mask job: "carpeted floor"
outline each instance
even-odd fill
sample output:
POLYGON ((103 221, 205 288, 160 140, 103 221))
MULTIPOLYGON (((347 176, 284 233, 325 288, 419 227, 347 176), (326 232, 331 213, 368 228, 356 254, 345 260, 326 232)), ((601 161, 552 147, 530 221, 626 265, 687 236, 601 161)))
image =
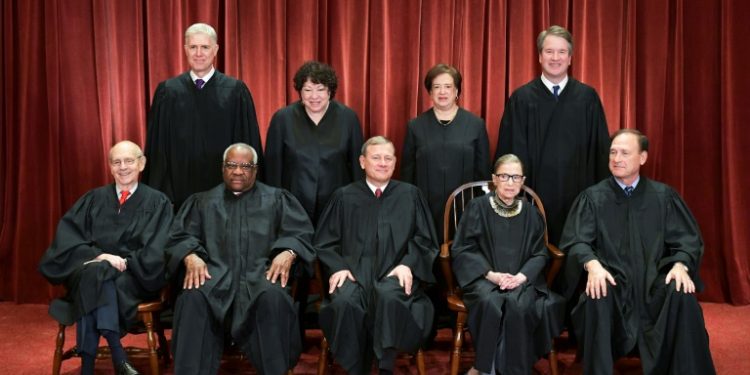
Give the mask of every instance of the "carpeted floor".
MULTIPOLYGON (((0 301, 0 374, 50 374, 56 333, 58 325, 46 313, 47 305, 20 305, 0 301)), ((745 354, 750 345, 750 306, 739 307, 721 304, 703 303, 703 307, 711 342, 712 354, 719 374, 750 374, 750 358, 745 354)), ((439 333, 435 343, 425 353, 428 374, 447 374, 451 344, 451 330, 443 329, 439 333)), ((294 372, 298 374, 316 374, 319 349, 320 331, 308 331, 307 348, 294 372)), ((574 362, 575 348, 563 347, 560 354, 562 374, 581 374, 581 366, 574 362)), ((230 360, 222 364, 221 374, 255 374, 251 366, 246 361, 230 360)), ((627 359, 617 362, 616 374, 640 374, 638 359, 627 359)), ((79 374, 79 359, 72 359, 63 363, 62 374, 79 374)), ((398 364, 397 373, 416 373, 416 366, 407 358, 402 358, 398 364)), ((112 365, 107 358, 97 361, 96 374, 113 374, 112 365)), ((125 346, 145 346, 145 335, 129 335, 124 340, 125 346)), ((462 372, 470 367, 472 361, 471 350, 467 349, 462 359, 462 372)), ((136 359, 133 364, 144 374, 148 374, 148 361, 136 359)), ((540 359, 535 368, 542 374, 548 373, 548 362, 540 359)), ((68 329, 66 348, 74 342, 74 330, 68 329)), ((345 374, 335 365, 330 373, 345 374)), ((163 374, 173 374, 172 369, 166 368, 163 374)))

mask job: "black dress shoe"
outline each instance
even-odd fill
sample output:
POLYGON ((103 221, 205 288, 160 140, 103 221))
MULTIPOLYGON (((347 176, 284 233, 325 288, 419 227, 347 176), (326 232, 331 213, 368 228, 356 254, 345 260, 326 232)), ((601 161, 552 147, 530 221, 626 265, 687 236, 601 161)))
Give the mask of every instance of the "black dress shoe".
POLYGON ((140 374, 129 362, 125 361, 118 365, 116 371, 117 375, 140 375, 140 374))

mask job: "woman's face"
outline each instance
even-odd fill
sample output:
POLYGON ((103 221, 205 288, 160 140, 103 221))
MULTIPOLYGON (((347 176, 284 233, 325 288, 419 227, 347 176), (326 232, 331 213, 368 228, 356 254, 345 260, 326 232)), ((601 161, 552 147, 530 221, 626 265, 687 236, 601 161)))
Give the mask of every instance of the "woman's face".
POLYGON ((447 73, 444 73, 437 76, 433 79, 430 91, 430 96, 433 102, 433 105, 439 109, 444 110, 452 109, 456 102, 458 95, 458 91, 452 76, 447 73))
POLYGON ((303 85, 303 86, 299 93, 301 101, 308 113, 315 114, 319 114, 325 112, 329 103, 330 97, 330 91, 328 87, 320 83, 313 83, 308 79, 303 85))
POLYGON ((508 162, 499 166, 493 175, 493 182, 496 187, 496 192, 499 198, 504 201, 509 201, 515 198, 519 193, 523 184, 524 179, 521 164, 514 162, 508 162), (507 178, 506 182, 502 180, 507 178))

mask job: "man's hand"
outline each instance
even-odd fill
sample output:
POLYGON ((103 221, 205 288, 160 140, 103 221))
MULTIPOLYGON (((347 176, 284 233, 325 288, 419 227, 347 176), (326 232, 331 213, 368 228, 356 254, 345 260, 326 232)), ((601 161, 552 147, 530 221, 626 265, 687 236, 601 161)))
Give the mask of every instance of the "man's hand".
POLYGON ((507 279, 513 276, 511 274, 499 272, 489 271, 485 276, 485 278, 494 284, 499 286, 503 283, 504 283, 506 279, 507 279))
POLYGON ((396 276, 399 281, 399 285, 404 288, 406 295, 411 295, 412 291, 413 276, 409 267, 404 265, 397 265, 386 277, 396 276))
POLYGON ((527 277, 522 273, 519 272, 515 275, 504 274, 508 276, 501 280, 500 284, 498 284, 501 290, 511 290, 516 288, 527 281, 527 277))
POLYGON ((586 263, 585 268, 588 272, 588 278, 585 291, 587 296, 593 299, 599 299, 607 296, 607 287, 606 283, 608 282, 613 286, 617 285, 613 277, 601 264, 598 260, 592 260, 586 263))
POLYGON ((330 276, 329 281, 329 289, 328 293, 330 294, 334 293, 336 289, 342 286, 347 279, 353 282, 357 281, 349 270, 342 270, 337 272, 330 276))
POLYGON ((678 292, 682 290, 685 293, 695 293, 695 285, 688 273, 686 266, 677 261, 667 275, 665 280, 665 284, 669 284, 671 280, 674 280, 676 284, 676 289, 678 292))
POLYGON ((127 260, 119 256, 107 253, 103 253, 94 258, 97 260, 101 260, 109 262, 111 266, 117 269, 118 271, 123 272, 127 269, 127 260))
POLYGON ((191 253, 183 259, 186 270, 186 274, 183 283, 183 289, 192 289, 193 287, 198 288, 204 284, 206 279, 212 279, 208 271, 206 263, 200 257, 193 253, 191 253))
POLYGON ((280 277, 281 285, 282 287, 286 287, 289 277, 290 270, 296 256, 292 254, 292 252, 286 250, 281 252, 274 257, 270 266, 266 273, 266 279, 269 280, 274 284, 280 277))

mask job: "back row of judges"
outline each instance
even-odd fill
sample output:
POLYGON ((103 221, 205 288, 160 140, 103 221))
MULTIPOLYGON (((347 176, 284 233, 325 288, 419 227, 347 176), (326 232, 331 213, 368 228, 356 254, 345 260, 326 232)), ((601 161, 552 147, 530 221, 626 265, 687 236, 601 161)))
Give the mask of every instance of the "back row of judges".
POLYGON ((177 374, 217 374, 225 341, 237 344, 261 374, 282 374, 294 367, 301 351, 299 315, 291 293, 291 280, 298 278, 303 299, 314 258, 319 257, 328 286, 318 319, 336 360, 350 374, 368 374, 374 358, 381 373, 392 373, 397 351, 413 352, 425 345, 434 329, 434 303, 442 315, 444 301, 433 266, 439 240, 443 240, 443 208, 449 194, 465 182, 492 179, 494 190, 470 203, 452 247, 454 273, 464 290, 477 354, 471 373, 529 374, 535 360, 549 351, 550 341, 562 328, 564 299, 544 286, 543 273, 547 260, 544 236, 568 253, 561 289, 574 307, 572 319, 588 375, 612 373, 612 359, 638 351, 646 374, 679 373, 711 374, 713 369, 700 307, 692 293, 702 287, 697 273, 704 246, 694 219, 676 191, 639 175, 649 147, 645 136, 634 130, 618 131, 610 140, 601 103, 594 89, 568 76, 573 50, 572 36, 564 28, 553 26, 539 34, 537 45, 542 75, 512 93, 503 116, 494 167, 490 169, 489 142, 484 121, 457 105, 462 89, 461 74, 453 67, 440 63, 429 70, 423 83, 434 105, 409 123, 400 164, 402 182, 391 179, 396 166, 396 146, 381 135, 365 141, 355 112, 334 99, 338 84, 332 67, 316 61, 306 62, 293 77, 299 100, 273 114, 263 153, 252 96, 243 82, 219 73, 212 65, 219 48, 213 27, 197 23, 186 30, 184 48, 191 71, 159 84, 149 116, 145 154, 133 142, 120 142, 111 149, 108 161, 116 183, 88 192, 61 220, 55 240, 42 259, 40 270, 52 283, 64 283, 69 294, 50 305, 50 314, 63 324, 76 324, 83 374, 92 374, 98 336, 106 337, 117 374, 137 374, 119 344, 119 336, 135 323, 135 305, 154 296, 170 279, 179 281, 175 310, 173 346, 177 374), (518 196, 523 183, 536 190, 546 207, 546 223, 536 208, 518 196), (583 292, 577 288, 582 274, 587 278, 583 292))

